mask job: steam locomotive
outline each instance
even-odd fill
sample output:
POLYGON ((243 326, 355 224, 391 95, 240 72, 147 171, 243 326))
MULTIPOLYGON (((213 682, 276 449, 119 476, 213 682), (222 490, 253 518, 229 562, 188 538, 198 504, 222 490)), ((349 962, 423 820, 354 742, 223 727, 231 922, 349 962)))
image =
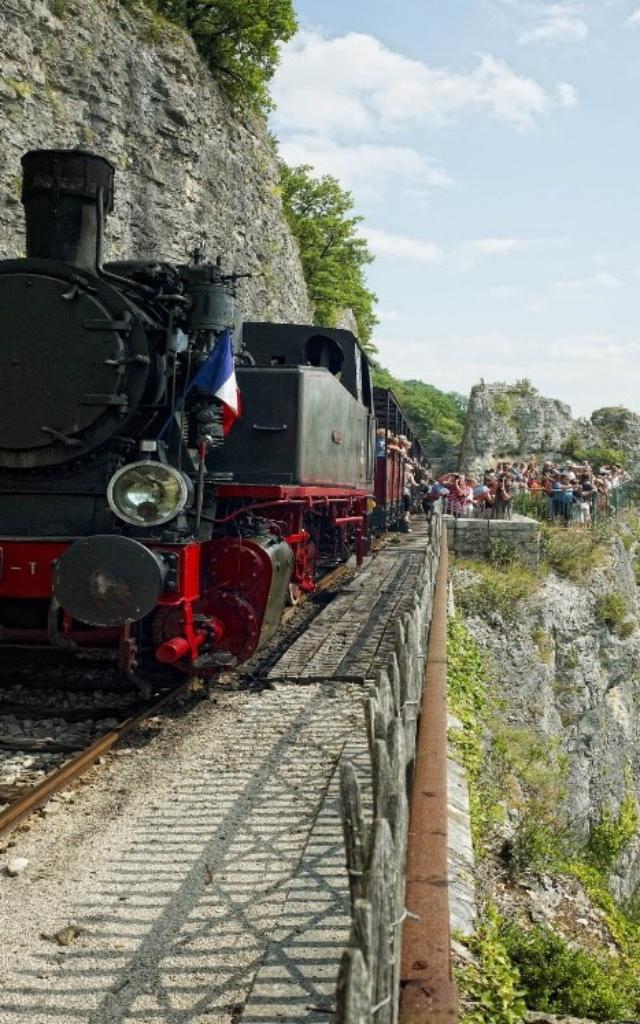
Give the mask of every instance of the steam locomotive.
POLYGON ((26 222, 26 258, 0 261, 0 369, 3 383, 0 421, 0 665, 12 650, 52 650, 73 658, 102 658, 113 663, 144 691, 158 668, 210 674, 245 661, 275 632, 286 603, 313 589, 319 570, 355 553, 360 561, 366 552, 376 468, 374 407, 369 364, 355 337, 348 331, 266 323, 242 323, 235 301, 238 277, 197 250, 185 265, 135 261, 102 264, 104 225, 114 201, 114 168, 105 158, 79 150, 35 150, 24 155, 22 197, 26 222), (226 419, 235 402, 214 397, 232 385, 240 390, 244 413, 230 427, 226 419), (226 362, 228 374, 221 391, 210 383, 226 362))

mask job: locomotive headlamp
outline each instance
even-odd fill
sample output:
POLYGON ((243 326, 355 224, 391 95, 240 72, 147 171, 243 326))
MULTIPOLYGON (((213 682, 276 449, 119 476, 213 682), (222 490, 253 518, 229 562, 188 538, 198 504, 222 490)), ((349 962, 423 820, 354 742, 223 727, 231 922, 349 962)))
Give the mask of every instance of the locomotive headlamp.
POLYGON ((142 527, 147 526, 154 527, 166 523, 177 516, 186 506, 190 497, 188 484, 183 474, 173 467, 157 462, 145 461, 126 465, 116 472, 109 482, 107 493, 107 499, 110 507, 117 516, 129 524, 142 527))

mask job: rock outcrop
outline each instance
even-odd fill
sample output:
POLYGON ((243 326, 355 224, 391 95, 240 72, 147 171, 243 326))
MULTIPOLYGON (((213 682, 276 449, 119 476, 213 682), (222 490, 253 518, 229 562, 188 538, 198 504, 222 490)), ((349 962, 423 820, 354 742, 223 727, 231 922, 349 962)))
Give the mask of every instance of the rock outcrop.
POLYGON ((527 381, 514 384, 496 383, 475 385, 471 392, 460 454, 460 468, 473 476, 494 463, 500 456, 526 458, 533 456, 555 460, 593 449, 610 449, 622 453, 630 469, 636 473, 640 468, 640 416, 624 408, 604 408, 594 412, 589 419, 574 419, 569 406, 557 400, 541 396, 527 381))
POLYGON ((209 257, 221 254, 226 267, 255 275, 240 285, 240 299, 246 318, 309 322, 311 313, 298 252, 283 214, 276 159, 263 119, 237 109, 225 98, 198 56, 190 37, 147 12, 143 5, 110 0, 4 0, 0 8, 0 127, 3 143, 0 159, 0 257, 24 255, 23 220, 20 199, 20 156, 31 147, 80 147, 100 153, 116 163, 116 209, 108 224, 107 259, 131 257, 184 261, 204 233, 209 257))
POLYGON ((623 407, 606 407, 593 412, 590 421, 603 445, 622 451, 627 460, 627 464, 637 469, 640 465, 640 416, 623 407))
POLYGON ((460 465, 464 472, 476 473, 494 463, 499 456, 526 458, 535 454, 553 457, 566 446, 570 438, 577 436, 579 442, 587 441, 588 428, 573 420, 569 406, 557 400, 543 397, 527 384, 492 383, 475 385, 471 391, 460 455, 460 465))

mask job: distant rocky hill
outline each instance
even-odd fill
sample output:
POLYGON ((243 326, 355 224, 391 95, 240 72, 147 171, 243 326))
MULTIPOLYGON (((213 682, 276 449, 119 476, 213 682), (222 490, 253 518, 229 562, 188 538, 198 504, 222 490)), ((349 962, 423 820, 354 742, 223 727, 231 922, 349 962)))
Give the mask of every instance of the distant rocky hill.
POLYGON ((526 380, 514 384, 496 383, 475 385, 471 391, 460 452, 459 466, 465 473, 474 474, 493 464, 498 456, 526 458, 532 456, 554 459, 587 457, 596 462, 624 461, 631 474, 640 475, 640 415, 621 407, 609 407, 598 410, 589 418, 574 419, 569 406, 556 399, 544 397, 526 380))

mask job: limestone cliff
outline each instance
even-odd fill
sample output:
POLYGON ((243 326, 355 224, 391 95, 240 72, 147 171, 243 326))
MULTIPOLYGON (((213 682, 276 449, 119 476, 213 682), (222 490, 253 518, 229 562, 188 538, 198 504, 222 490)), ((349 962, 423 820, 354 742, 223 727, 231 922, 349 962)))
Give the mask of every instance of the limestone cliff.
POLYGON ((595 411, 589 419, 574 419, 569 406, 557 400, 541 396, 527 381, 511 385, 503 383, 478 384, 471 391, 460 455, 460 469, 472 475, 493 464, 498 456, 526 458, 531 456, 559 459, 578 451, 598 447, 605 447, 621 451, 626 456, 628 465, 634 472, 640 468, 640 416, 623 408, 607 408, 595 411))
POLYGON ((221 254, 226 267, 255 275, 241 284, 240 299, 246 318, 309 322, 311 313, 298 252, 283 215, 275 156, 263 119, 235 109, 217 87, 186 34, 158 21, 133 1, 125 6, 117 0, 4 0, 0 6, 0 127, 3 143, 0 159, 0 257, 23 255, 23 221, 20 200, 20 155, 29 148, 75 146, 94 150, 116 163, 116 209, 108 224, 107 258, 164 258, 182 262, 204 233, 209 257, 221 254))
MULTIPOLYGON (((454 585, 457 609, 482 656, 482 672, 489 694, 480 716, 482 741, 475 762, 471 756, 477 847, 476 876, 482 905, 493 905, 513 929, 502 932, 513 963, 518 967, 529 1010, 563 1009, 565 1013, 596 1020, 639 1019, 640 991, 637 986, 640 925, 640 674, 639 592, 640 518, 629 513, 600 532, 552 528, 543 535, 544 562, 537 574, 511 558, 504 540, 495 542, 487 563, 454 560, 454 585), (525 967, 528 956, 541 958, 552 982, 547 990, 535 980, 535 967, 525 967), (587 982, 561 967, 565 949, 567 965, 576 950, 587 982)), ((450 651, 454 674, 460 654, 450 651)))
MULTIPOLYGON (((507 720, 518 727, 539 733, 566 756, 566 814, 573 830, 585 840, 607 806, 615 815, 625 799, 630 779, 640 805, 640 630, 625 637, 603 620, 602 597, 615 593, 622 596, 627 626, 623 634, 637 622, 638 598, 633 569, 633 557, 617 536, 612 542, 607 560, 600 566, 577 568, 575 581, 551 571, 536 592, 518 606, 516 615, 506 621, 498 611, 466 620, 479 645, 495 669, 492 676, 495 695, 504 704, 507 720)), ((640 886, 640 837, 636 838, 614 866, 614 884, 619 895, 628 897, 640 886)))

